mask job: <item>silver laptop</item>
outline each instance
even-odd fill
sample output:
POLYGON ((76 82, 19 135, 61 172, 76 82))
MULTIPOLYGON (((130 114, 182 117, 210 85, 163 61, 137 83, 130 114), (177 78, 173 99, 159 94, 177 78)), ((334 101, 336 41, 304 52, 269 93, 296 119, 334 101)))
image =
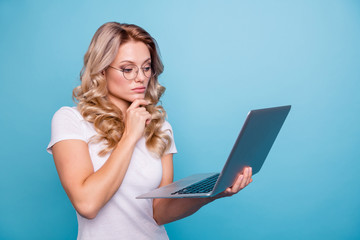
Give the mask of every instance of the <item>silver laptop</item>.
POLYGON ((138 196, 137 199, 152 198, 188 198, 211 197, 223 192, 227 188, 232 186, 239 172, 246 166, 252 166, 253 175, 259 172, 278 134, 290 110, 291 106, 284 106, 262 109, 253 110, 249 112, 242 128, 226 162, 221 173, 210 173, 198 174, 179 180, 168 185, 138 196))

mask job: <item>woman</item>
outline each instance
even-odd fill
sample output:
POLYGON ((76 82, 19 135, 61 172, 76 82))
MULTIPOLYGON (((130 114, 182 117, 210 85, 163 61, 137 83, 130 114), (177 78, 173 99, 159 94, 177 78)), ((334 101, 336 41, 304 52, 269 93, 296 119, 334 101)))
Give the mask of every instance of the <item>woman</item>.
POLYGON ((103 25, 96 32, 84 57, 84 66, 81 72, 81 85, 74 89, 73 95, 77 102, 77 107, 64 107, 55 113, 52 122, 52 133, 48 151, 53 154, 56 167, 62 184, 77 213, 78 223, 78 239, 168 239, 165 229, 163 225, 190 215, 206 204, 217 198, 228 196, 236 193, 251 182, 251 168, 246 168, 232 187, 214 198, 200 199, 157 199, 153 200, 135 199, 135 197, 161 186, 167 185, 173 181, 173 155, 176 151, 171 126, 165 119, 166 112, 158 102, 165 89, 158 82, 158 76, 162 73, 163 69, 155 40, 143 29, 135 25, 122 24, 111 22, 103 25))

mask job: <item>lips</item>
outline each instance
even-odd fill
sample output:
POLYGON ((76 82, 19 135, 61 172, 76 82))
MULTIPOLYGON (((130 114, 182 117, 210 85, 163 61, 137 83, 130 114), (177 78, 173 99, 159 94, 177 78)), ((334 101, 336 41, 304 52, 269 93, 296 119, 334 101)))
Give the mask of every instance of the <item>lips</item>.
POLYGON ((137 93, 144 93, 146 89, 145 87, 139 87, 131 89, 133 91, 137 93))

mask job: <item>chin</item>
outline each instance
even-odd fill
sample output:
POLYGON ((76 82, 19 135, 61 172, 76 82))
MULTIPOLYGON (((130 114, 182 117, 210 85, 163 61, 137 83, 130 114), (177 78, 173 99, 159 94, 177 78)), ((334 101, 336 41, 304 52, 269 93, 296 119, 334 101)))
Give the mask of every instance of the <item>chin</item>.
POLYGON ((145 99, 145 95, 137 95, 133 97, 130 99, 130 102, 133 102, 137 99, 145 99))

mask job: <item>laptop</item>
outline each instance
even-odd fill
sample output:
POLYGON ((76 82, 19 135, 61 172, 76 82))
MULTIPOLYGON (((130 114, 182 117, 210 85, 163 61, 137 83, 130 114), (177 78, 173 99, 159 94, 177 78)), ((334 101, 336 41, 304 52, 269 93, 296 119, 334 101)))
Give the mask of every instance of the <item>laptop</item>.
POLYGON ((249 112, 242 128, 223 168, 221 173, 210 173, 196 174, 182 179, 162 187, 136 197, 137 199, 166 198, 195 198, 212 197, 222 192, 232 185, 241 171, 246 166, 251 166, 253 175, 259 172, 278 134, 290 110, 291 106, 284 106, 269 108, 253 110, 249 112))

